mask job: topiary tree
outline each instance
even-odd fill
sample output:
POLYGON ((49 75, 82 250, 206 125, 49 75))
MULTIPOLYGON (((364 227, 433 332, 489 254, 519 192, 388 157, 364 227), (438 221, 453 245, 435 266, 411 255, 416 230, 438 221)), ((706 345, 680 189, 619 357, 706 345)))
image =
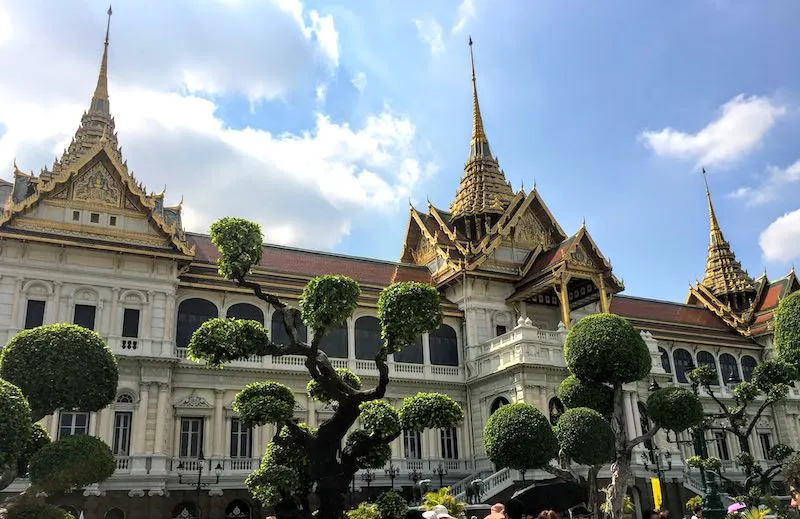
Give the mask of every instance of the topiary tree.
POLYGON ((791 294, 782 300, 779 304, 774 316, 774 334, 773 339, 778 357, 795 367, 796 371, 800 373, 800 291, 791 294))
MULTIPOLYGON (((635 446, 653 437, 661 427, 681 431, 683 424, 663 420, 681 413, 691 413, 701 409, 698 402, 687 409, 676 408, 674 413, 651 416, 656 424, 647 433, 636 438, 628 438, 625 425, 623 385, 644 379, 650 373, 651 361, 649 350, 638 332, 621 316, 605 313, 585 317, 576 323, 567 335, 564 351, 566 366, 579 382, 590 388, 583 397, 583 402, 594 401, 602 408, 604 390, 598 386, 608 386, 612 396, 612 408, 610 425, 614 438, 613 462, 611 468, 612 480, 607 493, 606 514, 615 519, 622 518, 624 498, 632 479, 631 468, 632 451, 635 446), (588 394, 594 394, 594 398, 589 398, 588 394)), ((689 390, 678 390, 685 392, 687 398, 697 400, 689 390)), ((668 401, 683 405, 686 401, 682 398, 668 401)), ((656 391, 649 397, 648 402, 660 392, 656 391)), ((702 420, 702 413, 693 419, 702 420)), ((569 382, 567 388, 574 386, 575 382, 569 382)))
POLYGON ((218 270, 222 276, 253 292, 254 296, 273 307, 288 340, 285 344, 274 343, 262 323, 236 319, 214 319, 207 321, 194 333, 189 345, 189 359, 206 362, 210 367, 221 367, 224 363, 254 355, 301 355, 311 378, 307 391, 311 398, 331 404, 335 413, 316 429, 293 422, 294 393, 287 387, 274 382, 256 382, 247 386, 236 398, 234 405, 245 425, 276 424, 277 433, 267 448, 260 467, 245 480, 251 492, 267 506, 298 502, 305 514, 309 514, 308 495, 313 487, 319 498, 318 518, 323 519, 341 519, 349 483, 358 469, 381 466, 391 458, 390 444, 403 430, 418 431, 428 428, 445 428, 457 425, 463 418, 463 411, 454 401, 443 395, 423 393, 405 399, 399 411, 382 400, 389 382, 387 356, 413 344, 421 334, 435 329, 443 322, 439 292, 430 285, 412 282, 394 283, 381 292, 378 302, 378 317, 381 323, 383 346, 374 357, 379 379, 372 389, 362 389, 360 379, 347 370, 336 370, 320 345, 328 331, 344 322, 357 307, 360 289, 356 282, 344 276, 326 275, 312 279, 303 290, 298 311, 248 278, 252 268, 259 262, 263 250, 261 229, 258 224, 237 218, 224 218, 211 225, 211 239, 219 250, 218 270), (308 327, 312 340, 304 341, 297 327, 301 321, 308 327), (347 434, 358 419, 362 428, 347 434))
POLYGON ((484 428, 484 448, 487 456, 498 469, 507 468, 523 471, 546 468, 558 454, 558 443, 555 435, 545 416, 532 405, 524 403, 514 403, 501 407, 490 416, 484 428))
POLYGON ((380 495, 375 502, 381 519, 403 519, 405 516, 408 509, 408 505, 404 498, 398 493, 392 490, 389 490, 380 495))
POLYGON ((43 503, 33 503, 22 506, 18 506, 9 512, 7 519, 76 519, 74 515, 56 506, 43 503))
POLYGON ((0 378, 5 381, 0 386, 2 395, 6 395, 9 387, 16 386, 24 397, 28 413, 22 412, 18 398, 0 398, 0 426, 21 433, 27 431, 20 443, 18 435, 12 445, 3 442, 4 451, 1 464, 0 490, 7 487, 19 473, 29 472, 32 484, 22 495, 11 498, 6 504, 10 515, 16 506, 33 507, 37 494, 44 491, 66 490, 102 481, 113 473, 114 461, 110 449, 98 439, 86 437, 66 438, 51 443, 43 428, 31 425, 61 409, 77 409, 87 412, 99 411, 112 403, 117 391, 118 371, 116 359, 102 339, 97 333, 72 324, 54 324, 23 331, 14 336, 0 352, 0 378))

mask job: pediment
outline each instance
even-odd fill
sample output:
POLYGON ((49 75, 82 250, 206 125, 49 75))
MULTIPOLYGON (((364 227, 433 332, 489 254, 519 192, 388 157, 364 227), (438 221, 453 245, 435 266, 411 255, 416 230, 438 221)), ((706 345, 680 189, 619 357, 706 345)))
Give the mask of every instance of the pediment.
POLYGON ((196 393, 192 393, 187 396, 176 403, 174 407, 178 408, 189 409, 212 409, 213 407, 208 401, 201 396, 196 393))

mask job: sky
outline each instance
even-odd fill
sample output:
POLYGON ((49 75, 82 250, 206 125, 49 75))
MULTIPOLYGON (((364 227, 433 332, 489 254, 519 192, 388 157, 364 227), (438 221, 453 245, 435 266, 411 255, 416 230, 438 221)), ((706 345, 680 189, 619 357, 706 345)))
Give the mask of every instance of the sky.
MULTIPOLYGON (((220 216, 237 216, 259 221, 268 242, 391 260, 399 259, 408 218, 408 204, 449 208, 467 158, 472 112, 468 38, 472 35, 481 108, 491 146, 514 189, 536 189, 568 235, 577 231, 583 221, 630 295, 684 301, 689 283, 702 276, 709 237, 707 206, 701 168, 705 167, 718 218, 741 263, 752 275, 784 276, 800 256, 800 74, 796 65, 800 4, 794 0, 676 0, 667 3, 626 0, 553 2, 541 0, 333 1, 311 0, 118 0, 113 5, 109 67, 111 108, 127 164, 152 192, 167 187, 167 204, 183 203, 186 229, 203 233, 220 216)), ((21 170, 40 172, 67 146, 94 91, 105 29, 107 2, 91 0, 0 0, 0 177, 11 179, 14 159, 21 170)))

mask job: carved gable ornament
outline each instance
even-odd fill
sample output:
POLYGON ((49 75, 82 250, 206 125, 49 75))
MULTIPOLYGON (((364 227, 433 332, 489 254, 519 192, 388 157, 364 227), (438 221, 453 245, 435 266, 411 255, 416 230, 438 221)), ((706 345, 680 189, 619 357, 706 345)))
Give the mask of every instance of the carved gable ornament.
POLYGON ((95 203, 117 207, 119 206, 122 190, 120 186, 108 171, 103 164, 97 163, 87 172, 79 177, 75 182, 73 189, 73 199, 79 201, 95 203))
POLYGON ((193 409, 212 409, 213 407, 210 403, 200 396, 195 393, 192 393, 174 405, 176 408, 193 409))
POLYGON ((582 245, 578 245, 571 254, 571 261, 574 265, 582 267, 591 269, 596 268, 596 265, 586 250, 582 245))
POLYGON ((520 219, 515 229, 513 238, 516 245, 534 250, 540 244, 545 251, 556 245, 555 244, 550 230, 545 228, 534 215, 529 212, 520 219))

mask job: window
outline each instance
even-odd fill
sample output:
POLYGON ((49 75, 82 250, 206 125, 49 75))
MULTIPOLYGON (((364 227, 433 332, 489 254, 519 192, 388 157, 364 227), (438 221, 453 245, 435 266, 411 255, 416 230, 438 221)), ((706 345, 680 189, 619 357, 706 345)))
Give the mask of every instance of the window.
POLYGON ((440 430, 441 442, 441 449, 442 457, 446 459, 458 459, 458 453, 457 430, 455 427, 440 430))
POLYGON ((100 214, 98 213, 90 213, 90 222, 96 224, 98 224, 100 221, 100 214))
POLYGON ((496 328, 496 336, 500 336, 505 334, 506 332, 507 334, 507 327, 504 325, 497 325, 496 328))
POLYGON ((181 418, 180 431, 180 437, 179 456, 183 458, 198 458, 202 450, 203 432, 203 428, 204 422, 203 418, 181 418))
POLYGON ((716 376, 712 381, 710 385, 715 386, 719 386, 719 377, 716 364, 716 360, 712 354, 706 351, 701 351, 697 353, 697 361, 699 366, 707 366, 711 368, 714 372, 716 376))
POLYGON ((670 362, 669 355, 665 349, 661 347, 658 348, 660 355, 662 367, 666 373, 672 373, 672 370, 670 362))
POLYGON ((336 358, 348 358, 348 332, 346 322, 340 325, 329 329, 320 342, 319 348, 326 353, 329 357, 336 358))
POLYGON ((458 366, 458 344, 455 329, 443 323, 440 327, 429 334, 430 363, 434 365, 458 366))
POLYGON ((178 309, 176 337, 176 346, 180 348, 186 348, 194 332, 207 320, 218 317, 218 312, 217 308, 214 304, 207 300, 199 298, 191 298, 181 302, 178 309))
POLYGON ((419 364, 423 364, 424 359, 423 352, 422 336, 418 336, 413 345, 407 347, 398 352, 394 353, 394 361, 398 362, 419 364))
POLYGON ((552 426, 556 425, 559 419, 564 413, 566 411, 565 407, 561 401, 558 397, 555 397, 550 400, 548 407, 549 411, 549 419, 552 426))
POLYGON ((116 226, 117 224, 117 216, 113 216, 113 215, 109 217, 109 225, 112 226, 116 226))
POLYGON ((75 221, 79 221, 80 219, 80 212, 78 211, 73 211, 72 214, 72 220, 75 221))
POLYGON ((263 311, 256 306, 248 303, 238 303, 229 307, 226 314, 227 318, 234 318, 246 320, 253 320, 258 322, 263 325, 265 321, 263 311))
POLYGON ((383 342, 381 338, 381 329, 379 320, 371 315, 358 318, 355 322, 355 351, 356 359, 363 360, 373 360, 378 352, 383 347, 383 342))
POLYGON ((693 363, 691 355, 688 351, 682 348, 674 349, 673 358, 675 366, 675 373, 678 383, 688 383, 688 379, 687 376, 693 363))
POLYGON ((230 453, 230 458, 252 458, 252 453, 251 428, 244 426, 238 418, 233 418, 231 421, 231 430, 230 453))
POLYGON ((492 414, 502 407, 502 406, 509 405, 509 400, 503 397, 497 397, 492 403, 490 407, 490 414, 492 414))
POLYGON ((114 421, 113 452, 115 456, 126 456, 130 455, 131 432, 132 418, 132 412, 119 412, 115 412, 114 421))
POLYGON ((94 330, 95 324, 96 307, 92 305, 75 304, 73 324, 81 326, 90 330, 94 330))
POLYGON ((88 434, 89 413, 81 412, 69 412, 61 411, 59 418, 59 425, 58 438, 76 435, 83 435, 88 434))
POLYGON ((727 435, 725 431, 714 431, 714 436, 717 450, 718 458, 721 460, 726 461, 731 459, 728 444, 727 435))
POLYGON ((771 459, 770 452, 772 446, 771 443, 771 433, 760 433, 759 436, 760 443, 764 459, 771 459))
POLYGON ((122 337, 134 338, 138 337, 140 312, 138 309, 124 308, 122 331, 122 337))
POLYGON ((422 459, 421 446, 421 433, 418 431, 407 431, 403 430, 404 452, 405 458, 414 459, 422 459))
POLYGON ((757 362, 755 358, 749 355, 743 355, 741 358, 742 374, 744 381, 751 381, 754 369, 756 368, 757 362))
POLYGON ((31 329, 42 325, 44 321, 45 301, 35 300, 27 300, 27 306, 25 322, 25 329, 31 329))
MULTIPOLYGON (((281 313, 276 311, 272 314, 270 334, 271 340, 276 344, 288 344, 290 340, 284 326, 283 317, 281 313)), ((294 315, 294 324, 300 340, 306 342, 308 338, 307 328, 303 322, 299 312, 295 312, 294 315)))
POLYGON ((719 358, 719 362, 723 379, 723 383, 727 384, 732 380, 741 380, 737 363, 735 358, 730 353, 722 353, 719 358))

